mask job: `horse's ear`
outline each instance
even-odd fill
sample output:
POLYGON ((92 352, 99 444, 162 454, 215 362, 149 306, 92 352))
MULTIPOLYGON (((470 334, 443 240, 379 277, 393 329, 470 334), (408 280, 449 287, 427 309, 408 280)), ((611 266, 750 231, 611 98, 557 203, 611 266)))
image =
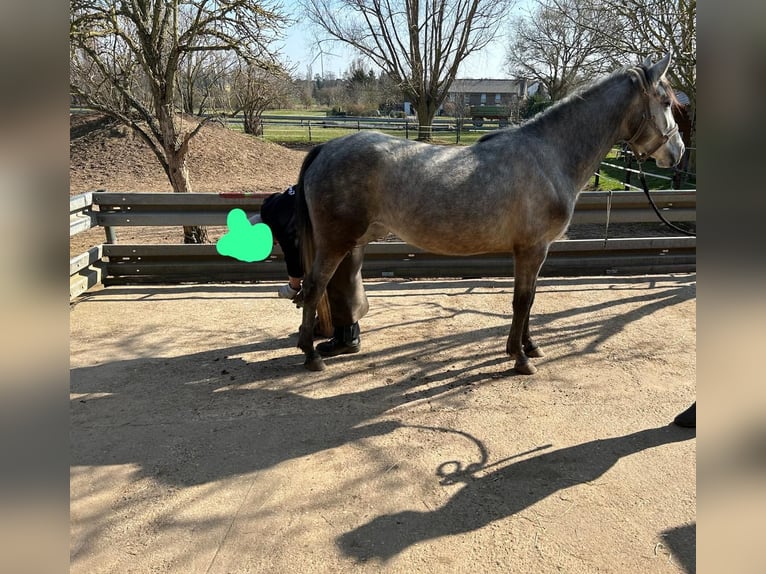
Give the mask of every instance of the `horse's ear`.
POLYGON ((655 64, 647 67, 646 76, 650 85, 656 85, 665 75, 669 67, 671 60, 671 56, 669 52, 659 61, 655 64))

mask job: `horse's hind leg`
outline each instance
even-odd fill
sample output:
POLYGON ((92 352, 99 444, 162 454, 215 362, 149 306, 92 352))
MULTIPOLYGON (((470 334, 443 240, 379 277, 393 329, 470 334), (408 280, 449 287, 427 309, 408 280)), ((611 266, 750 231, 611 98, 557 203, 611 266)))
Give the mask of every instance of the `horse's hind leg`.
POLYGON ((299 337, 297 345, 306 355, 304 366, 310 371, 320 371, 325 369, 325 365, 321 357, 314 347, 314 325, 317 307, 322 296, 325 292, 327 285, 345 254, 328 257, 318 252, 313 263, 303 282, 303 311, 302 322, 299 332, 299 337))
POLYGON ((547 254, 547 245, 524 249, 519 249, 514 252, 514 274, 513 317, 505 351, 515 360, 514 369, 521 374, 534 374, 537 370, 529 361, 529 357, 542 356, 541 351, 532 341, 529 335, 529 316, 535 295, 537 275, 547 254))
POLYGON ((364 246, 356 246, 347 253, 338 266, 327 286, 327 293, 332 312, 333 322, 336 327, 348 326, 359 321, 369 310, 369 305, 364 288, 361 271, 364 260, 364 246))

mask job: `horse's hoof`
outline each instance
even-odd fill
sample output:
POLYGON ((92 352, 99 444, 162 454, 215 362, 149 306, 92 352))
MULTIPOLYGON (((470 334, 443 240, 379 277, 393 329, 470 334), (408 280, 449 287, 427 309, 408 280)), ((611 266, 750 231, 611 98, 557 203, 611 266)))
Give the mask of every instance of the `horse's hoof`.
POLYGON ((304 362, 304 366, 307 370, 316 372, 325 370, 326 366, 322 358, 318 355, 310 358, 308 356, 304 362))
POLYGON ((530 347, 529 349, 525 349, 525 353, 527 357, 534 358, 541 358, 545 356, 541 349, 537 346, 533 346, 535 347, 530 347))
POLYGON ((521 363, 517 361, 514 366, 514 368, 519 374, 528 375, 532 375, 536 373, 537 369, 532 363, 528 361, 521 363))

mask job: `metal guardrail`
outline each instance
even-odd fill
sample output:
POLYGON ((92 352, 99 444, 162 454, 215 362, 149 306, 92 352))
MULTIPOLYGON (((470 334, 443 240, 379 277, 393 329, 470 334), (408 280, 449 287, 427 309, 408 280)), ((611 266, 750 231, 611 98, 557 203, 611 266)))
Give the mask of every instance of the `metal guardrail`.
MULTIPOLYGON (((219 256, 214 245, 104 245, 103 254, 106 260, 103 285, 146 284, 193 282, 204 283, 211 282, 283 280, 286 276, 281 250, 276 249, 270 258, 256 264, 240 262, 219 256)), ((690 272, 696 268, 696 240, 692 237, 656 237, 601 240, 571 240, 557 241, 552 245, 541 275, 546 276, 627 274, 690 272)), ((441 256, 422 251, 402 242, 370 243, 365 250, 364 278, 478 277, 485 276, 500 277, 513 276, 513 260, 511 254, 497 254, 462 257, 441 256)))
MULTIPOLYGON (((276 280, 284 279, 286 273, 281 250, 277 247, 267 260, 256 263, 244 263, 218 255, 213 244, 193 245, 150 245, 118 244, 115 228, 129 226, 224 225, 229 211, 237 206, 249 214, 258 213, 266 194, 219 194, 129 193, 93 192, 70 199, 70 236, 94 226, 103 227, 110 241, 70 259, 70 297, 75 297, 99 282, 105 285, 276 280)), ((563 240, 553 243, 541 274, 551 276, 687 272, 696 269, 696 237, 653 237, 649 238, 563 240)), ((511 254, 493 254, 465 257, 454 257, 431 254, 400 241, 383 241, 369 244, 365 251, 364 277, 455 277, 510 276, 514 273, 511 254)), ((581 192, 572 223, 606 223, 608 205, 611 199, 609 219, 612 223, 655 222, 656 218, 641 192, 620 191, 616 192, 581 192)), ((652 192, 658 206, 671 221, 696 222, 696 190, 652 192)))
MULTIPOLYGON (((228 212, 237 206, 250 213, 258 213, 263 200, 269 194, 226 194, 196 193, 186 194, 164 193, 130 193, 94 192, 92 201, 99 209, 91 214, 95 224, 103 227, 122 226, 220 225, 225 225, 228 212)), ((643 193, 634 191, 592 192, 585 191, 580 194, 571 223, 606 223, 608 206, 611 201, 610 222, 617 223, 655 222, 656 218, 643 193)), ((689 222, 696 221, 696 190, 663 190, 652 192, 652 196, 660 209, 666 210, 673 221, 689 222)))

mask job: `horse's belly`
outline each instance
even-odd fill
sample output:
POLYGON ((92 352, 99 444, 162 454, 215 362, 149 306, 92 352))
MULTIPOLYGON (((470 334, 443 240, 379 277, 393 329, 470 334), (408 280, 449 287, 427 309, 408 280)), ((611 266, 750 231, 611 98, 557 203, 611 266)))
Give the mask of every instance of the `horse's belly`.
POLYGON ((402 240, 411 245, 435 254, 465 256, 501 252, 508 252, 512 251, 512 246, 505 238, 478 233, 461 233, 451 229, 449 232, 408 233, 407 231, 394 231, 402 240))

